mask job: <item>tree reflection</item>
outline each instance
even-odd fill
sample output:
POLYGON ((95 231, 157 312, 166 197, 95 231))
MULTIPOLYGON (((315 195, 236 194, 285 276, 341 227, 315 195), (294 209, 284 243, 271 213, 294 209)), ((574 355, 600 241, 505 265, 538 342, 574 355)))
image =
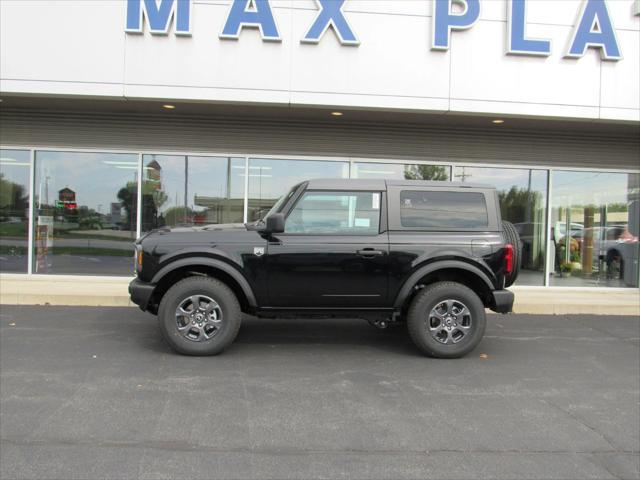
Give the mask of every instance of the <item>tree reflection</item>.
POLYGON ((444 181, 449 179, 449 166, 427 165, 405 165, 404 178, 410 180, 421 180, 444 181))
POLYGON ((501 210, 503 218, 508 219, 521 219, 528 222, 533 216, 534 211, 541 205, 542 201, 541 193, 537 191, 532 191, 526 188, 520 188, 513 186, 507 191, 502 190, 498 193, 501 210))

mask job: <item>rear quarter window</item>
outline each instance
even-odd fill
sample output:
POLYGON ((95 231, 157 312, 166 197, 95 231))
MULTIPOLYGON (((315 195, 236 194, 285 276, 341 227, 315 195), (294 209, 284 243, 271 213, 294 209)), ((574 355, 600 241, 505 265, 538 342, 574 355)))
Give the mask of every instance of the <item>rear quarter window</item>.
POLYGON ((479 229, 488 227, 488 212, 484 193, 470 192, 433 191, 404 190, 400 192, 400 218, 402 227, 409 227, 450 230, 455 229, 479 229))

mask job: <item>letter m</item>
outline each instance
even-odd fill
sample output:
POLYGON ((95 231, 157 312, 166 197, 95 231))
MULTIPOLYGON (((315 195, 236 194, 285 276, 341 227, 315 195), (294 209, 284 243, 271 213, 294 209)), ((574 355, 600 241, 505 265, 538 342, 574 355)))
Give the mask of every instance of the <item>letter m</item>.
POLYGON ((145 17, 151 33, 156 34, 164 35, 168 34, 172 21, 175 20, 175 35, 191 35, 191 0, 127 0, 126 27, 125 31, 129 33, 143 33, 143 27, 145 17))

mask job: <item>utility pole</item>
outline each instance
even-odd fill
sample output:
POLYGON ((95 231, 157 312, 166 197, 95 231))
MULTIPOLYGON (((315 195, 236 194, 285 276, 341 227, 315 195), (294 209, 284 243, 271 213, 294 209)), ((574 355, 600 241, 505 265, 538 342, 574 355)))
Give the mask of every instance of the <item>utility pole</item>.
POLYGON ((466 174, 466 167, 462 167, 462 173, 457 175, 454 175, 455 178, 460 178, 460 181, 464 183, 467 178, 472 176, 472 174, 466 174))

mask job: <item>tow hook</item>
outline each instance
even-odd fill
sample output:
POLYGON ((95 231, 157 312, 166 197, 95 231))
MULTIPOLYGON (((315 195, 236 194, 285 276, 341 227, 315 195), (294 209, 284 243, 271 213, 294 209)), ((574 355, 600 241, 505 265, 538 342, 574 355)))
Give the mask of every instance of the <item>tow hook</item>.
POLYGON ((380 319, 376 320, 369 320, 370 325, 382 330, 386 329, 388 326, 388 320, 386 319, 380 319))

